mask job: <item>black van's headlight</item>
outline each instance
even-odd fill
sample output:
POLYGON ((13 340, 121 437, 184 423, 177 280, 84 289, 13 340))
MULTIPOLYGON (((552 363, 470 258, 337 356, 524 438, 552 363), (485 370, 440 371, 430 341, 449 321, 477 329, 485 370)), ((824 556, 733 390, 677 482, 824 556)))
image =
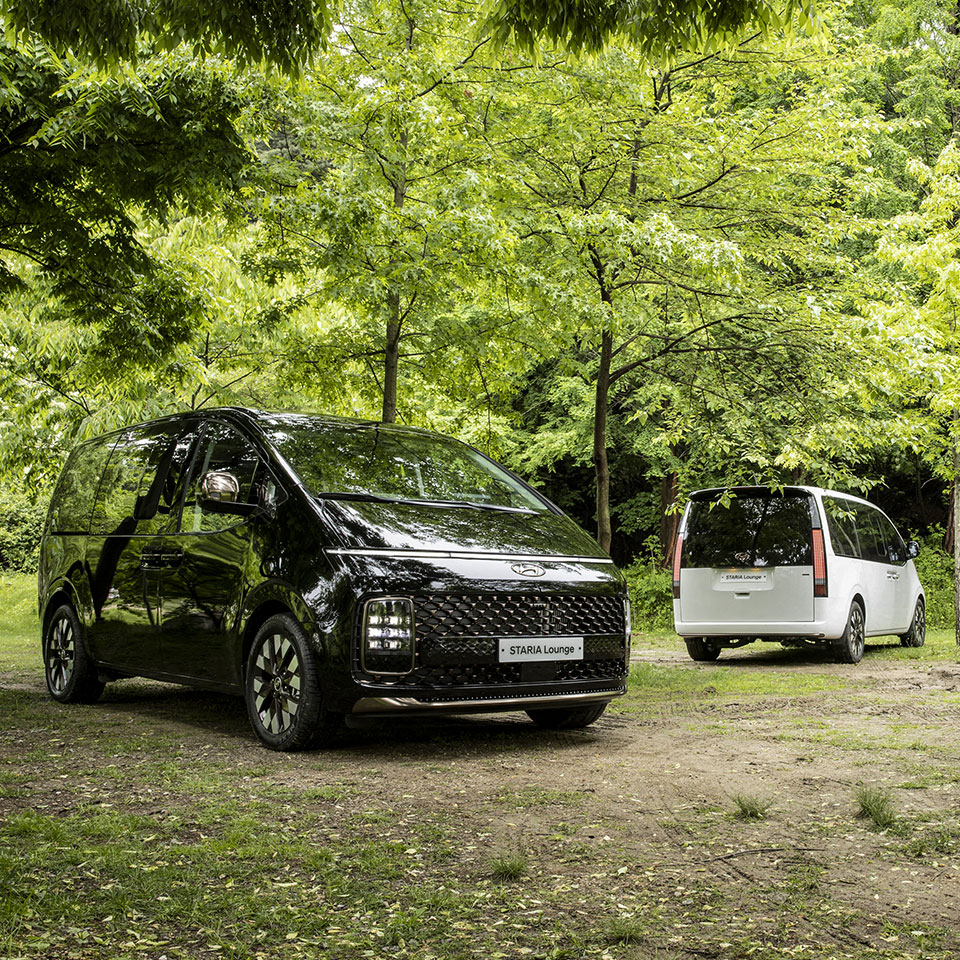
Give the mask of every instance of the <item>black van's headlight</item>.
POLYGON ((412 600, 405 598, 381 598, 367 601, 364 608, 361 641, 361 666, 365 672, 379 674, 407 674, 413 670, 415 650, 414 614, 412 600))

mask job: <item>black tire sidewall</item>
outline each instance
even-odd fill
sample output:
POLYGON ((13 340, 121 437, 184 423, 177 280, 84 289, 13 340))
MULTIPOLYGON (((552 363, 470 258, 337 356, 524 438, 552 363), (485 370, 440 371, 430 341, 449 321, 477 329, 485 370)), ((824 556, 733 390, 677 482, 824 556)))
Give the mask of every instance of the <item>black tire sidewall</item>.
POLYGON ((60 703, 93 703, 103 691, 104 683, 99 680, 96 667, 86 650, 83 627, 74 607, 69 603, 64 603, 57 607, 49 619, 42 640, 42 650, 45 684, 50 697, 60 703), (48 659, 48 651, 51 638, 58 622, 67 619, 73 632, 74 640, 74 659, 72 671, 63 689, 59 692, 55 691, 51 683, 48 659))
POLYGON ((255 733, 264 745, 273 750, 288 751, 303 749, 313 744, 319 734, 324 713, 317 670, 317 658, 302 627, 292 615, 278 614, 267 619, 257 632, 247 659, 244 681, 244 697, 250 722, 255 733), (261 721, 256 707, 253 687, 255 675, 255 661, 267 637, 282 633, 294 645, 301 670, 301 686, 299 706, 293 724, 285 731, 275 735, 266 729, 261 721))

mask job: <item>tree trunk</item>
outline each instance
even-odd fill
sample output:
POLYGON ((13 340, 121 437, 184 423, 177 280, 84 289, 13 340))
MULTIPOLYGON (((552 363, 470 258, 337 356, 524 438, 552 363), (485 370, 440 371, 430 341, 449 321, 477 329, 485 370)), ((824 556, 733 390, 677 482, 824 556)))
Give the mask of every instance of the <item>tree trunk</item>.
POLYGON ((610 510, 610 478, 607 454, 606 432, 613 336, 609 330, 603 330, 601 342, 600 365, 597 376, 595 399, 593 459, 596 479, 597 540, 603 550, 609 553, 612 537, 610 510))
POLYGON ((670 472, 661 479, 660 500, 660 520, 659 531, 662 561, 664 568, 671 569, 680 517, 678 513, 667 514, 668 508, 676 502, 678 491, 678 478, 676 472, 670 472))
POLYGON ((956 622, 955 627, 955 642, 960 647, 960 447, 955 439, 953 450, 954 467, 952 507, 953 513, 953 541, 955 594, 954 602, 956 622))
POLYGON ((396 423, 400 333, 401 328, 400 315, 400 296, 398 291, 391 291, 388 295, 388 305, 389 313, 386 329, 382 417, 384 423, 396 423))

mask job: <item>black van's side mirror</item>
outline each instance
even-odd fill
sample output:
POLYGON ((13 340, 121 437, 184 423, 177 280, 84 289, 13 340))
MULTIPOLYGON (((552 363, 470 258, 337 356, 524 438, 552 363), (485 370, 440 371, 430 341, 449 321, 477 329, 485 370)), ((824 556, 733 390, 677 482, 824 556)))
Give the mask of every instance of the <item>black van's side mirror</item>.
POLYGON ((920 544, 916 541, 911 540, 907 544, 907 555, 908 559, 914 559, 919 556, 920 548, 920 544))
POLYGON ((239 501, 240 485, 236 477, 228 471, 208 471, 201 482, 201 509, 208 513, 234 515, 246 517, 251 516, 259 510, 259 504, 239 501))

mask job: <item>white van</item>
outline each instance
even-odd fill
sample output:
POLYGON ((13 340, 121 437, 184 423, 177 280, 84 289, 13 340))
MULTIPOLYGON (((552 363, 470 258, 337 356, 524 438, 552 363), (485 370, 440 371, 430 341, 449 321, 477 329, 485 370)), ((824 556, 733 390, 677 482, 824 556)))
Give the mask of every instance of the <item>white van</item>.
POLYGON ((867 501, 843 493, 806 486, 789 486, 774 490, 759 486, 706 489, 692 493, 679 528, 673 565, 674 629, 684 638, 691 658, 698 661, 715 661, 724 647, 739 647, 758 639, 792 644, 815 643, 832 645, 837 661, 856 664, 863 657, 865 637, 897 634, 903 646, 920 647, 925 641, 925 597, 913 563, 919 548, 915 541, 905 544, 888 516, 867 501))

